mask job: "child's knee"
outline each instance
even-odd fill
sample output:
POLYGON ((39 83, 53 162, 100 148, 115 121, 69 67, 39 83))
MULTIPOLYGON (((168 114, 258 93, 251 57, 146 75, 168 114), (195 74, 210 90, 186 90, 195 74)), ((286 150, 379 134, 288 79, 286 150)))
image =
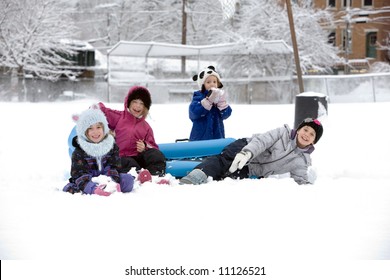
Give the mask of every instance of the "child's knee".
POLYGON ((120 183, 121 191, 125 193, 126 192, 131 192, 133 188, 134 184, 134 179, 132 175, 128 174, 120 174, 120 183))

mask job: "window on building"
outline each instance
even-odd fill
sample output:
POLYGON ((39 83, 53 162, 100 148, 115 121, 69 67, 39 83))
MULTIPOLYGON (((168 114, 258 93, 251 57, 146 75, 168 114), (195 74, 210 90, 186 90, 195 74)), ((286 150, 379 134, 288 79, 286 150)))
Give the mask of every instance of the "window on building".
POLYGON ((336 41, 335 39, 336 33, 337 32, 333 31, 329 33, 328 36, 328 43, 334 46, 336 46, 336 41))
POLYGON ((349 7, 352 7, 352 0, 342 0, 342 7, 347 7, 349 4, 349 7))
POLYGON ((336 0, 328 0, 328 6, 333 7, 337 6, 336 5, 336 0))
POLYGON ((376 58, 376 50, 377 36, 377 32, 370 32, 366 34, 366 57, 375 58, 376 58))
POLYGON ((372 6, 373 4, 373 0, 363 0, 363 6, 372 6))

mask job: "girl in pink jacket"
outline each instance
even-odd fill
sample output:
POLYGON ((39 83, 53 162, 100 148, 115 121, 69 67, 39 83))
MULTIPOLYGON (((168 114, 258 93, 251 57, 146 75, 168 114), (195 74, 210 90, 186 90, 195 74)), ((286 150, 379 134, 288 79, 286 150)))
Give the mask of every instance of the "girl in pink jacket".
POLYGON ((124 111, 115 110, 108 108, 101 102, 99 104, 100 109, 104 112, 108 121, 109 127, 115 134, 116 143, 119 148, 119 154, 121 158, 121 168, 120 172, 126 173, 134 166, 137 171, 143 168, 148 170, 153 175, 164 175, 166 166, 165 157, 158 147, 155 141, 153 131, 151 127, 145 119, 149 111, 152 102, 150 92, 145 87, 137 86, 133 86, 129 91, 124 101, 124 111))

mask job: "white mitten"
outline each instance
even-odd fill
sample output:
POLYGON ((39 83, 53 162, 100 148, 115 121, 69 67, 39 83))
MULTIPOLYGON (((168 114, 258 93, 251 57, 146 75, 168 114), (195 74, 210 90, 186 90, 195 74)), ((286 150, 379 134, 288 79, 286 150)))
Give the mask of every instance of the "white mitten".
POLYGON ((252 157, 252 153, 248 151, 240 151, 235 157, 229 169, 230 174, 231 173, 234 173, 237 169, 241 170, 251 158, 252 157))
POLYGON ((221 93, 223 93, 223 91, 217 88, 211 88, 209 91, 212 93, 206 98, 212 103, 217 104, 219 100, 221 93))
POLYGON ((307 172, 308 182, 312 184, 316 181, 317 177, 317 173, 315 168, 311 166, 309 166, 307 172))

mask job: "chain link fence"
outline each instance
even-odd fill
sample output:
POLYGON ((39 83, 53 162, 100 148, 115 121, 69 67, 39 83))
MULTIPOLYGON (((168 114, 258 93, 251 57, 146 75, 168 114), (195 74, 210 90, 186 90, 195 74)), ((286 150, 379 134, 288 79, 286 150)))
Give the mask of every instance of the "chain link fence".
MULTIPOLYGON (((36 79, 25 79, 17 78, 2 74, 0 78, 0 102, 8 101, 47 102, 63 101, 87 98, 95 99, 107 102, 122 102, 128 91, 129 87, 136 84, 146 86, 150 89, 154 103, 186 103, 191 101, 193 91, 197 90, 196 84, 189 79, 179 80, 173 82, 154 80, 142 83, 132 83, 117 85, 111 85, 110 96, 108 94, 108 85, 104 77, 98 77, 73 81, 66 79, 53 82, 36 79)), ((330 103, 353 102, 390 102, 390 73, 380 73, 376 74, 352 75, 303 76, 305 92, 314 92, 328 95, 330 103)), ((234 104, 268 104, 293 103, 295 95, 299 92, 296 78, 270 81, 262 79, 244 79, 224 79, 224 88, 229 94, 230 102, 234 104)))
POLYGON ((390 73, 377 73, 373 74, 349 75, 310 76, 303 76, 305 92, 316 92, 326 94, 329 98, 329 102, 337 103, 348 102, 346 103, 357 102, 379 102, 390 101, 390 73))

